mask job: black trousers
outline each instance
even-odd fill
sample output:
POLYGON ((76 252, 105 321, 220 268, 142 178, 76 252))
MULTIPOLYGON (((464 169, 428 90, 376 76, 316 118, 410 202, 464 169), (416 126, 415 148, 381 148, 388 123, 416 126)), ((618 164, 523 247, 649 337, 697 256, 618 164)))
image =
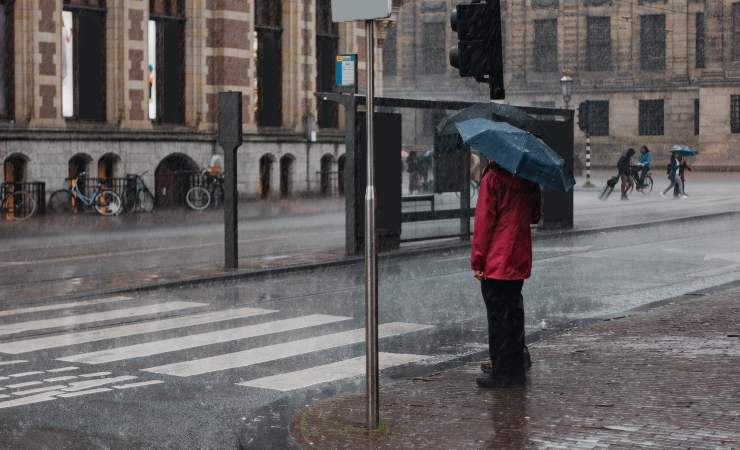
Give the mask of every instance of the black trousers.
POLYGON ((524 358, 525 338, 523 298, 521 293, 523 285, 523 280, 516 281, 498 280, 482 280, 481 285, 482 293, 487 312, 489 339, 489 354, 493 363, 493 377, 523 377, 525 373, 524 358))

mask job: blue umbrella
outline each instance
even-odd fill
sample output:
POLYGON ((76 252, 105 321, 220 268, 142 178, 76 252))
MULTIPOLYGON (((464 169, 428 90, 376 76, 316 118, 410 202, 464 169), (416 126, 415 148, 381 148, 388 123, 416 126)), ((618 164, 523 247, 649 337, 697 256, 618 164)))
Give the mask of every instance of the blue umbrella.
POLYGON ((694 156, 698 154, 699 153, 696 149, 683 145, 674 145, 671 150, 671 152, 680 154, 684 156, 694 156))
POLYGON ((514 175, 549 188, 556 189, 566 192, 572 189, 575 183, 573 176, 563 159, 551 148, 537 137, 525 131, 503 122, 495 122, 487 119, 476 118, 455 124, 464 143, 470 146, 475 150, 493 160, 500 166, 514 175))

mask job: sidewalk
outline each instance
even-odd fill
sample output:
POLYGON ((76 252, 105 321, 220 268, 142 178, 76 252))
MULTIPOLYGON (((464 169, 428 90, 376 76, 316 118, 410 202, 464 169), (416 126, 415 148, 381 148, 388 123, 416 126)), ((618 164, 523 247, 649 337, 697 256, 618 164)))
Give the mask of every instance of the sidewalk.
POLYGON ((461 449, 584 448, 740 448, 740 286, 735 285, 720 293, 682 296, 652 310, 631 313, 628 317, 577 327, 529 346, 534 361, 527 387, 492 390, 477 389, 474 380, 480 374, 477 363, 424 377, 381 386, 381 430, 374 432, 365 431, 365 397, 360 395, 342 395, 320 401, 297 413, 291 423, 291 433, 301 447, 326 449, 345 448, 461 449))

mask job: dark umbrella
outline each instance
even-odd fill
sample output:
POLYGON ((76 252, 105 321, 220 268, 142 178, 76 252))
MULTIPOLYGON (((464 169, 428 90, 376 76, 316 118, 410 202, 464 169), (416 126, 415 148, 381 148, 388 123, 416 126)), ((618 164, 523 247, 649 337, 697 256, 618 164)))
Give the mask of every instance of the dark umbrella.
POLYGON ((475 118, 481 118, 506 122, 518 128, 525 130, 532 131, 536 130, 536 120, 519 108, 508 105, 496 103, 479 103, 464 109, 443 120, 438 126, 436 130, 438 136, 457 135, 458 131, 456 127, 456 124, 475 118))
POLYGON ((574 178, 563 159, 551 148, 541 140, 532 134, 506 123, 477 118, 458 123, 456 126, 464 143, 495 162, 509 172, 517 176, 548 188, 556 189, 566 192, 572 189, 575 183, 574 178))
POLYGON ((680 154, 684 156, 694 156, 698 154, 699 153, 696 149, 683 145, 676 145, 672 147, 671 152, 680 154))

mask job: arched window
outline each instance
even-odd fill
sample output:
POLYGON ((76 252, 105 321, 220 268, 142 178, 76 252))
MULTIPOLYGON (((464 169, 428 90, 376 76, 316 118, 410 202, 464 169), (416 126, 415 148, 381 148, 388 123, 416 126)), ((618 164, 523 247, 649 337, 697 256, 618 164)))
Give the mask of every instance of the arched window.
POLYGON ((291 194, 293 187, 293 181, 294 163, 295 159, 292 155, 288 154, 281 157, 280 162, 280 192, 283 197, 287 197, 291 194))
MULTIPOLYGON (((317 78, 316 84, 318 92, 332 92, 334 89, 336 73, 335 67, 339 44, 339 33, 337 24, 331 20, 331 0, 316 0, 316 52, 317 78)), ((320 128, 338 128, 338 106, 335 102, 321 101, 318 104, 318 124, 320 128)))
POLYGON ((200 172, 198 166, 189 156, 179 153, 169 155, 160 162, 155 171, 155 202, 158 207, 167 207, 184 206, 186 203, 185 198, 190 186, 190 175, 200 172))
POLYGON ((149 119, 165 123, 180 124, 184 122, 185 116, 185 15, 185 7, 184 0, 150 0, 150 13, 148 25, 148 68, 147 78, 149 102, 149 119))
POLYGON ((13 30, 14 18, 13 0, 0 0, 0 120, 12 120, 14 115, 13 99, 14 69, 14 34, 13 30))
POLYGON ((327 154, 321 158, 320 163, 320 189, 321 195, 329 195, 333 194, 333 185, 332 181, 334 173, 333 171, 334 159, 333 155, 327 154))
POLYGON ((270 127, 282 127, 282 0, 255 0, 255 20, 256 36, 254 40, 257 65, 257 85, 258 90, 257 109, 257 122, 259 126, 270 127))
POLYGON ((120 158, 117 154, 109 153, 101 157, 98 162, 98 178, 105 179, 109 179, 119 176, 118 171, 120 162, 120 158))
POLYGON ((273 164, 275 160, 272 155, 267 154, 261 157, 259 163, 259 190, 261 199, 269 197, 271 193, 272 173, 273 164))
POLYGON ((27 167, 28 159, 25 155, 15 154, 5 159, 4 166, 4 181, 7 183, 22 183, 26 181, 27 175, 27 167))
MULTIPOLYGON (((80 153, 81 154, 77 154, 70 159, 68 163, 68 178, 72 179, 80 176, 83 172, 87 172, 90 163, 92 159, 89 155, 80 153)), ((87 176, 92 176, 88 172, 87 176)))
POLYGON ((104 121, 106 109, 106 5, 105 0, 64 0, 62 36, 62 106, 63 116, 67 118, 96 121, 104 121))

